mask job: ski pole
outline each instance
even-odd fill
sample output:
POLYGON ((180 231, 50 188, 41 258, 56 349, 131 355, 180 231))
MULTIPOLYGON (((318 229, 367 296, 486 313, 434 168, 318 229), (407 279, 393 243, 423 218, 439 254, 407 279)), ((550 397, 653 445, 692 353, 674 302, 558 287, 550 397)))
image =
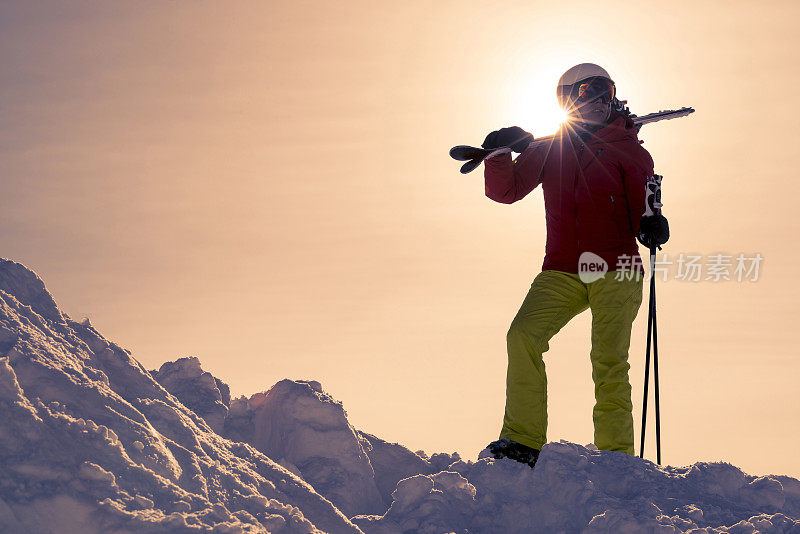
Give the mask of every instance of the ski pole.
POLYGON ((653 367, 656 432, 657 464, 661 464, 660 414, 660 399, 658 365, 657 334, 656 309, 655 282, 654 271, 656 250, 654 246, 650 253, 651 267, 650 294, 648 310, 648 326, 645 371, 644 395, 643 404, 641 437, 640 448, 640 458, 644 455, 645 436, 649 378, 651 346, 653 350, 653 367))
MULTIPOLYGON (((656 246, 651 246, 650 251, 650 279, 646 352, 642 419, 640 449, 640 458, 644 457, 650 362, 651 346, 653 350, 654 390, 656 429, 657 463, 661 465, 660 414, 660 398, 658 368, 657 333, 656 308, 655 280, 656 246)), ((662 176, 655 175, 647 180, 647 191, 645 216, 659 214, 662 206, 661 199, 661 184, 662 176)))
POLYGON ((649 381, 650 361, 652 332, 653 318, 654 282, 655 280, 652 274, 654 256, 651 248, 651 274, 648 307, 647 334, 645 368, 643 394, 642 422, 641 427, 640 454, 640 458, 644 458, 647 410, 649 381))
POLYGON ((651 274, 652 280, 651 284, 652 298, 652 334, 653 356, 654 399, 656 434, 657 460, 657 464, 661 466, 661 445, 660 422, 660 407, 659 384, 658 359, 657 331, 656 310, 655 278, 653 269, 655 265, 655 248, 651 248, 651 274))

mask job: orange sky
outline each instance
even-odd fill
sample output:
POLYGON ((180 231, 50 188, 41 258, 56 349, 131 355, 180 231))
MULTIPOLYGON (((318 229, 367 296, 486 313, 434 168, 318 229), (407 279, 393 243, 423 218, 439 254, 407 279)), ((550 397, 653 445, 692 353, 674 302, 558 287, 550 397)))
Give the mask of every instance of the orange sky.
MULTIPOLYGON (((499 432, 504 399, 505 331, 543 260, 544 216, 540 190, 511 207, 485 199, 480 171, 463 177, 446 154, 452 144, 479 143, 488 131, 515 123, 540 135, 552 133, 556 80, 567 67, 587 60, 604 65, 636 114, 691 105, 698 111, 691 117, 644 127, 641 136, 664 177, 664 209, 673 231, 667 254, 759 253, 765 258, 758 283, 666 282, 659 285, 663 461, 677 466, 703 460, 728 460, 753 474, 800 474, 796 453, 800 365, 796 339, 796 202, 790 184, 798 169, 798 123, 790 101, 798 80, 797 2, 601 3, 593 2, 326 2, 17 2, 0 2, 0 177, 0 256, 23 262, 41 275, 61 306, 76 319, 87 316, 102 333, 129 349, 148 369, 184 355, 195 355, 237 395, 261 391, 283 377, 316 379, 346 407, 354 426, 415 449, 457 451, 471 458, 499 432)), ((550 439, 592 440, 588 312, 557 335, 546 358, 550 383, 550 439)), ((640 415, 646 309, 641 309, 630 351, 637 432, 640 415)))

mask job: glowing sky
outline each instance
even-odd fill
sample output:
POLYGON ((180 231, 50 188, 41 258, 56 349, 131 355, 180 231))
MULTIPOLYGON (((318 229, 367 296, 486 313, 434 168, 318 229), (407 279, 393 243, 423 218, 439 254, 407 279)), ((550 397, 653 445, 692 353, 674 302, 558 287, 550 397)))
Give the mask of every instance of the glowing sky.
MULTIPOLYGON (((798 171, 798 121, 792 101, 800 76, 797 2, 503 2, 401 2, 28 2, 0 1, 0 255, 36 269, 67 314, 89 318, 101 333, 130 349, 148 369, 180 356, 195 355, 238 396, 263 390, 282 377, 316 379, 344 405, 354 426, 415 449, 457 451, 471 458, 499 433, 504 399, 505 333, 543 259, 544 215, 540 190, 514 206, 496 204, 484 197, 481 171, 463 177, 446 152, 452 144, 478 144, 492 129, 515 124, 542 136, 555 130, 555 84, 563 70, 586 60, 604 65, 636 114, 691 105, 698 111, 688 118, 645 126, 640 135, 664 178, 664 211, 672 225, 667 254, 761 253, 764 259, 757 283, 668 281, 658 286, 664 462, 680 466, 702 460, 727 460, 754 474, 800 474, 797 456, 800 364, 797 343, 797 208, 793 184, 798 171)), ((550 388, 550 438, 590 443, 592 394, 589 360, 589 316, 586 312, 557 334, 546 357, 550 388)), ((634 327, 631 358, 637 432, 640 415, 646 311, 643 307, 634 327)))

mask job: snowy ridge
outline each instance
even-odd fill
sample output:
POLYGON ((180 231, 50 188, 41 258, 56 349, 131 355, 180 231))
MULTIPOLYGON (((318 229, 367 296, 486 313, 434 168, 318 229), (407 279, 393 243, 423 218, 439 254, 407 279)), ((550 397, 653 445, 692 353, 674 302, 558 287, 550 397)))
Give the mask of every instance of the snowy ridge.
POLYGON ((357 533, 574 533, 800 533, 800 481, 786 476, 753 477, 726 463, 699 463, 685 468, 659 467, 646 460, 564 442, 546 444, 535 469, 507 460, 464 461, 455 454, 436 454, 429 458, 351 427, 342 405, 323 390, 319 382, 282 380, 265 392, 232 400, 227 386, 204 370, 196 358, 181 358, 149 373, 124 349, 103 338, 91 325, 75 322, 63 314, 34 272, 15 262, 0 259, 0 533, 174 533, 191 532, 280 533, 306 532, 357 533))
POLYGON ((158 371, 151 371, 151 375, 166 389, 172 394, 179 399, 182 404, 204 419, 215 432, 222 434, 225 420, 229 413, 230 401, 230 391, 228 386, 208 373, 202 370, 199 359, 194 357, 180 359, 174 362, 165 362, 158 371))
POLYGON ((67 319, 44 296, 44 287, 36 275, 18 264, 4 260, 0 264, 0 506, 0 533, 190 532, 314 532, 315 526, 330 532, 360 532, 340 512, 304 482, 249 445, 227 441, 213 432, 203 419, 190 411, 158 384, 127 351, 105 340, 91 327, 67 319))

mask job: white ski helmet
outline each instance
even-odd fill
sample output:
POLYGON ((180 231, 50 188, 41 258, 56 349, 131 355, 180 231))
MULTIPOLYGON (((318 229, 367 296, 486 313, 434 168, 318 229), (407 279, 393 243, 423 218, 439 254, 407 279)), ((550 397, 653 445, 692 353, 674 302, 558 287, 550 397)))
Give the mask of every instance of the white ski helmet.
POLYGON ((607 71, 598 65, 591 63, 582 63, 572 67, 565 72, 559 80, 557 90, 557 95, 559 102, 563 107, 566 103, 566 96, 569 95, 574 85, 582 81, 592 78, 603 78, 614 84, 613 80, 607 71))

